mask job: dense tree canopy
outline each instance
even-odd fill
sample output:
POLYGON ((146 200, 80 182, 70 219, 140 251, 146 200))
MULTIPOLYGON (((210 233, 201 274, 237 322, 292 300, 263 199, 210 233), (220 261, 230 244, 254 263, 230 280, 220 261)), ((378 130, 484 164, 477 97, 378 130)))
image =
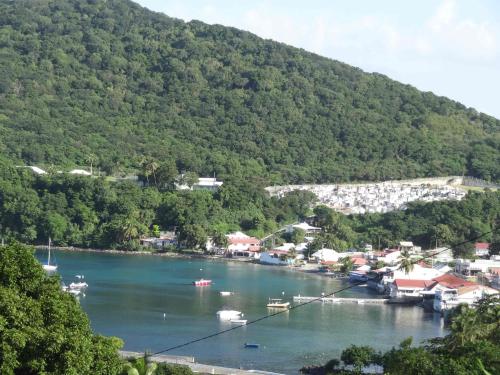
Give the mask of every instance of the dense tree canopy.
MULTIPOLYGON (((378 247, 394 246, 401 240, 411 240, 424 248, 453 244, 491 230, 500 224, 500 192, 470 192, 464 200, 409 204, 408 210, 377 214, 346 216, 324 206, 311 207, 317 202, 311 192, 293 191, 281 199, 270 198, 262 188, 236 180, 226 182, 218 192, 159 190, 153 186, 142 188, 131 182, 111 182, 104 179, 66 175, 38 176, 23 168, 14 168, 7 162, 0 162, 0 238, 9 241, 15 240, 45 245, 50 236, 54 244, 86 247, 138 249, 138 239, 144 235, 158 235, 160 230, 176 230, 182 244, 190 248, 203 247, 209 235, 221 246, 225 246, 225 234, 231 231, 242 230, 259 238, 271 233, 287 224, 298 221, 314 213, 316 224, 324 229, 312 245, 311 250, 325 246, 342 251, 368 243, 378 247)), ((492 251, 497 251, 500 233, 494 233, 480 239, 492 242, 492 251)), ((284 240, 299 243, 305 238, 301 231, 285 236, 284 240)), ((460 256, 467 255, 469 247, 455 249, 460 256)))
MULTIPOLYGON (((188 171, 203 175, 243 178, 249 183, 313 182, 393 179, 406 177, 467 174, 498 181, 500 177, 500 146, 499 121, 448 99, 419 91, 378 74, 367 74, 356 68, 232 28, 194 21, 186 23, 145 9, 127 0, 0 0, 0 152, 15 162, 39 165, 51 170, 82 165, 116 175, 135 169, 152 185, 169 186, 178 172, 188 171)), ((50 216, 47 227, 62 228, 60 216, 50 216)))
POLYGON ((93 334, 87 317, 73 296, 61 290, 59 277, 48 277, 35 257, 31 248, 18 244, 13 244, 0 249, 0 373, 25 375, 36 374, 120 374, 123 364, 116 351, 123 345, 120 339, 109 338, 93 334))

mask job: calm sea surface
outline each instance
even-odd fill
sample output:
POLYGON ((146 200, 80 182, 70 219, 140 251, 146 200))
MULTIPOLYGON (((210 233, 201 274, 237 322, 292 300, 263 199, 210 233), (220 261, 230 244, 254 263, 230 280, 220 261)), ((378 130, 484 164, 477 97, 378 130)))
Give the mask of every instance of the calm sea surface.
MULTIPOLYGON (((288 270, 278 267, 205 260, 171 259, 164 257, 123 255, 61 251, 54 251, 59 272, 66 285, 75 280, 75 274, 83 274, 89 286, 85 297, 80 298, 81 305, 90 318, 93 329, 100 334, 118 336, 124 340, 126 350, 155 352, 230 327, 216 318, 216 311, 227 308, 242 311, 245 319, 251 320, 267 314, 266 302, 271 297, 290 299, 297 294, 315 296, 333 291, 347 284, 346 282, 288 270), (201 278, 213 280, 213 285, 206 287, 194 287, 190 282, 201 278), (218 291, 235 291, 234 295, 227 297, 220 296, 218 291)), ((446 333, 439 315, 424 312, 421 308, 379 305, 327 304, 315 303, 165 354, 194 356, 197 362, 232 367, 252 368, 294 374, 304 365, 319 364, 339 355, 343 348, 351 344, 371 345, 378 349, 388 349, 409 336, 413 336, 415 342, 446 333), (260 349, 244 349, 244 342, 260 343, 260 349)), ((364 287, 356 287, 337 295, 341 297, 373 297, 372 292, 364 287)), ((46 252, 40 250, 36 255, 45 262, 46 252)))

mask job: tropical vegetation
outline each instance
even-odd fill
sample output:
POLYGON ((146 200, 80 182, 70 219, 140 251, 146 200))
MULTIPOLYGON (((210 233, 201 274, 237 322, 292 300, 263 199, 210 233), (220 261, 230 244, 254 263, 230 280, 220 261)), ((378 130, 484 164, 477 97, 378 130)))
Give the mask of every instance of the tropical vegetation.
MULTIPOLYGON (((177 191, 173 188, 141 187, 130 181, 109 181, 103 178, 94 178, 59 174, 39 176, 24 168, 15 168, 9 162, 0 162, 0 239, 7 243, 15 240, 33 244, 47 244, 50 236, 54 245, 139 250, 140 236, 158 236, 161 230, 176 230, 181 246, 192 249, 204 247, 208 236, 212 236, 216 245, 223 247, 228 243, 225 234, 238 230, 259 237, 272 233, 286 224, 298 221, 313 215, 315 225, 322 227, 323 231, 309 247, 310 253, 325 246, 343 252, 353 247, 362 248, 364 243, 372 243, 376 249, 394 246, 401 240, 411 240, 424 248, 453 244, 489 232, 498 226, 500 219, 500 191, 471 192, 461 201, 446 201, 430 203, 410 203, 407 210, 388 213, 346 216, 324 206, 314 206, 317 200, 311 192, 294 191, 279 199, 269 197, 262 187, 235 180, 227 180, 217 193, 205 191, 177 191)), ((491 253, 499 252, 499 231, 484 236, 481 241, 492 242, 491 253)), ((283 234, 283 240, 298 243, 304 240, 304 231, 298 231, 291 234, 283 234)), ((455 248, 458 255, 471 255, 472 245, 468 244, 455 248)))
POLYGON ((142 173, 145 180, 151 185, 170 184, 173 176, 183 172, 245 180, 249 184, 259 184, 400 179, 420 176, 469 175, 496 181, 500 180, 500 121, 446 98, 399 83, 379 74, 369 74, 351 66, 232 28, 193 21, 186 23, 143 8, 127 0, 0 0, 0 153, 16 164, 36 165, 55 171, 84 166, 96 174, 120 176, 129 172, 142 173))

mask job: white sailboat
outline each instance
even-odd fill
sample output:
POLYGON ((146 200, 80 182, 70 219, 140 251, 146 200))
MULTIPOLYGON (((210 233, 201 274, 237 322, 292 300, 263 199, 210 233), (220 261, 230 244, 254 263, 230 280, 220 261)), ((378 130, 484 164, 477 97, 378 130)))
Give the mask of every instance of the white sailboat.
POLYGON ((43 269, 48 272, 53 272, 57 270, 57 265, 52 264, 51 266, 50 262, 51 254, 51 248, 50 250, 51 244, 51 240, 49 236, 48 249, 48 257, 47 264, 43 264, 43 269))

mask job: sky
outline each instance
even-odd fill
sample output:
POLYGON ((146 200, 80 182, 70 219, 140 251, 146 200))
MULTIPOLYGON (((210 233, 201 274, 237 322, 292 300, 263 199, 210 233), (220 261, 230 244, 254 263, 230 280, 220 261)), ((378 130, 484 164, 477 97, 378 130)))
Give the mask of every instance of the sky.
POLYGON ((412 85, 423 91, 431 91, 438 95, 447 96, 479 111, 500 118, 500 0, 418 0, 414 1, 390 0, 255 0, 134 0, 147 8, 187 21, 195 19, 210 24, 219 24, 249 31, 261 37, 281 42, 359 67, 365 71, 381 73, 401 82, 412 85))

